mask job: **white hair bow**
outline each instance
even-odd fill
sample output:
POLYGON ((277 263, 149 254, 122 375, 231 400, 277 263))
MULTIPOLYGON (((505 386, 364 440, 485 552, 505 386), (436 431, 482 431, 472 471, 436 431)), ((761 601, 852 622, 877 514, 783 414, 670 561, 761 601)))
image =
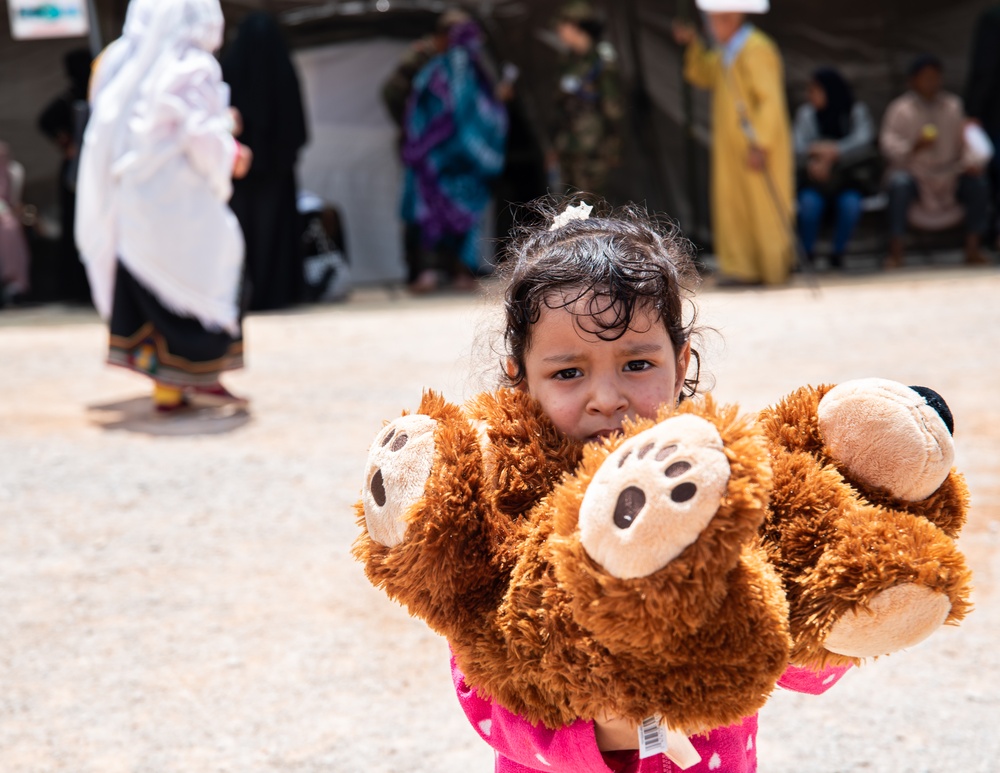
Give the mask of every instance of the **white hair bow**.
POLYGON ((549 230, 554 231, 566 225, 573 220, 584 220, 588 219, 593 207, 585 203, 580 203, 579 205, 569 206, 561 213, 555 217, 549 230))

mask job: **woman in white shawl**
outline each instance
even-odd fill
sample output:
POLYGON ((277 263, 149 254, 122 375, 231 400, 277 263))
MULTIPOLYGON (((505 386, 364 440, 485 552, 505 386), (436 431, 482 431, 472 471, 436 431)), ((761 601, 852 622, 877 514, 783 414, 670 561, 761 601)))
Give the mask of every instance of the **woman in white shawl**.
POLYGON ((250 164, 250 151, 232 136, 238 117, 229 109, 229 95, 213 52, 221 46, 224 20, 218 0, 130 0, 122 37, 110 44, 97 61, 91 83, 92 111, 82 146, 77 191, 76 238, 88 275, 96 308, 110 325, 109 363, 133 369, 154 379, 154 405, 162 413, 185 407, 192 396, 239 402, 219 381, 221 372, 242 366, 240 294, 244 246, 239 224, 227 205, 234 177, 245 176, 250 164))

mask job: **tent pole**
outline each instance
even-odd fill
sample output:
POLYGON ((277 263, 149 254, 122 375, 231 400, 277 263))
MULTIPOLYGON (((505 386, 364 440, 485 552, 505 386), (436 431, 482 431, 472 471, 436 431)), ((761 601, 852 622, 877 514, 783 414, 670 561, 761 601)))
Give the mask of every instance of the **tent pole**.
MULTIPOLYGON (((696 156, 697 150, 694 133, 693 91, 691 86, 684 77, 684 59, 682 54, 679 60, 684 122, 685 178, 691 212, 692 228, 685 229, 690 233, 695 229, 701 234, 703 223, 703 214, 701 210, 701 201, 696 178, 697 174, 696 156)), ((677 11, 679 20, 694 24, 691 0, 678 0, 677 11)))
POLYGON ((647 87, 642 64, 641 45, 638 29, 638 0, 631 0, 626 6, 626 27, 634 74, 634 86, 632 96, 632 116, 635 132, 638 136, 640 147, 649 153, 653 162, 652 187, 656 192, 657 204, 662 207, 666 204, 661 177, 665 172, 654 122, 647 119, 654 108, 647 87))
POLYGON ((102 38, 100 28, 100 18, 97 11, 95 0, 87 0, 89 20, 89 44, 91 52, 91 56, 96 58, 103 48, 102 38))

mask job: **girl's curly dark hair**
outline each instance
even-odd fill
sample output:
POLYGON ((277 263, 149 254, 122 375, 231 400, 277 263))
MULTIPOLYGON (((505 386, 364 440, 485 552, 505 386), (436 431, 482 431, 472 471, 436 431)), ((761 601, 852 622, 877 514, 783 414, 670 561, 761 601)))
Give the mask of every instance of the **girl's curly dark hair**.
MULTIPOLYGON (((509 365, 502 369, 507 386, 517 386, 525 378, 525 355, 531 343, 531 333, 543 307, 572 309, 579 299, 587 299, 584 312, 576 312, 579 329, 608 341, 618 340, 629 329, 637 310, 652 309, 664 323, 676 353, 690 340, 695 331, 696 310, 692 298, 700 280, 693 258, 693 247, 674 223, 657 219, 635 204, 609 212, 602 201, 600 214, 552 228, 555 217, 580 196, 566 200, 547 198, 529 204, 529 211, 538 216, 517 227, 502 256, 498 273, 506 280, 504 342, 509 365)), ((700 376, 700 356, 692 349, 695 365, 693 377, 685 379, 684 394, 693 396, 700 376)))

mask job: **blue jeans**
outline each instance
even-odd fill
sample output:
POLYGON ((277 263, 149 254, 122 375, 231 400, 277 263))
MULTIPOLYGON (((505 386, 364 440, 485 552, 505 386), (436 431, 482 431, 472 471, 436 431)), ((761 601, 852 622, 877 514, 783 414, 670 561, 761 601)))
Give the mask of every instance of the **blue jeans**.
POLYGON ((811 187, 805 187, 798 193, 798 212, 799 234, 806 254, 812 255, 827 206, 832 201, 835 208, 833 254, 838 256, 843 254, 860 218, 862 195, 856 190, 844 190, 833 196, 828 196, 811 187))

